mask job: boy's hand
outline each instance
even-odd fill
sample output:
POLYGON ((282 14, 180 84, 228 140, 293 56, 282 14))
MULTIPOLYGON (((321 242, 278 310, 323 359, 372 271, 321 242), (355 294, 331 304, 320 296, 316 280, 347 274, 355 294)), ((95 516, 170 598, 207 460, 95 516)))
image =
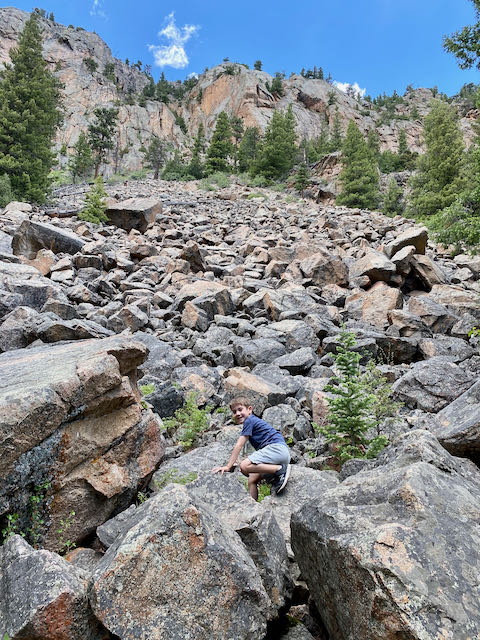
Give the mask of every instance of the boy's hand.
POLYGON ((225 472, 229 472, 233 470, 233 467, 225 466, 221 466, 223 467, 217 467, 213 469, 212 468, 212 473, 216 473, 221 472, 222 474, 222 476, 225 472))

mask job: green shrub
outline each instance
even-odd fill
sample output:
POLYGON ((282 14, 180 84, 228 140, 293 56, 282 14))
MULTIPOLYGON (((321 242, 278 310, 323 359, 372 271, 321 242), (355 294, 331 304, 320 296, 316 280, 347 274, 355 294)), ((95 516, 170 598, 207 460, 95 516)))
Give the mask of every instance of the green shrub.
POLYGON ((19 513, 13 513, 6 516, 6 522, 5 527, 1 530, 2 537, 2 541, 4 542, 13 535, 18 534, 23 535, 25 534, 20 533, 19 528, 18 522, 19 518, 19 513))
POLYGON ((225 188, 230 186, 230 180, 227 174, 223 172, 216 172, 201 180, 199 184, 200 188, 210 191, 214 191, 218 189, 225 188))
POLYGON ((85 205, 83 210, 79 213, 78 217, 82 220, 93 223, 99 224, 108 220, 108 218, 105 214, 106 205, 104 198, 108 196, 104 188, 103 180, 101 176, 98 176, 95 180, 90 190, 85 197, 85 205))
POLYGON ((480 201, 477 203, 470 193, 470 196, 460 197, 450 206, 442 210, 427 221, 429 228, 433 231, 436 240, 446 245, 454 245, 456 253, 460 253, 465 250, 475 254, 479 253, 480 247, 480 201))
POLYGON ((175 434, 179 443, 186 449, 190 449, 196 442, 199 436, 209 428, 210 416, 213 406, 208 404, 205 408, 199 408, 197 404, 197 393, 191 392, 186 395, 185 404, 180 408, 176 410, 173 417, 164 419, 163 422, 166 430, 169 435, 175 434))
POLYGON ((144 397, 145 396, 148 395, 152 393, 156 390, 155 386, 152 382, 151 384, 144 385, 140 385, 139 387, 140 391, 144 397))
POLYGON ((194 481, 199 475, 195 472, 191 472, 181 475, 177 468, 172 468, 159 477, 155 478, 154 485, 157 490, 161 490, 170 483, 173 483, 185 485, 189 483, 194 481))
POLYGON ((247 199, 262 198, 266 198, 265 194, 259 192, 256 192, 248 194, 247 199))
POLYGON ((4 207, 12 201, 14 200, 14 196, 11 187, 10 179, 7 173, 0 175, 0 207, 4 207))
POLYGON ((52 187, 58 187, 69 184, 72 184, 72 178, 70 172, 63 169, 58 170, 54 170, 50 172, 48 177, 50 181, 52 187))

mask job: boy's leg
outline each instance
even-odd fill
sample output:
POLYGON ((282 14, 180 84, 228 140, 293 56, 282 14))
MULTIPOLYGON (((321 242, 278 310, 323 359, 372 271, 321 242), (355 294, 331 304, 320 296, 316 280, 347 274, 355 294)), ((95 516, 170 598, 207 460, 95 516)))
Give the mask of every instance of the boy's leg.
POLYGON ((256 502, 258 499, 258 484, 263 476, 258 473, 250 473, 248 476, 248 488, 249 494, 256 502))
POLYGON ((246 458, 240 463, 240 468, 241 472, 245 475, 254 474, 261 474, 263 475, 270 474, 272 475, 276 473, 282 466, 281 464, 255 463, 251 462, 250 458, 246 458))

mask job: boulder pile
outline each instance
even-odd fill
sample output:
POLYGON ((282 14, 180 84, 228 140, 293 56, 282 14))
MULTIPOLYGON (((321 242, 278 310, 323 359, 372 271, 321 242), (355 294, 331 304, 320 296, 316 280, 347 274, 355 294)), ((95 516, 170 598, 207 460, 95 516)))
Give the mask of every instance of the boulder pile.
POLYGON ((23 203, 11 203, 0 215, 0 443, 3 451, 0 473, 1 573, 0 634, 15 638, 194 638, 360 640, 401 638, 452 640, 474 638, 480 633, 477 574, 480 568, 478 514, 480 430, 478 378, 480 358, 472 330, 480 321, 480 259, 465 255, 454 256, 429 240, 427 230, 402 217, 388 218, 377 212, 323 206, 276 192, 235 184, 218 192, 204 192, 194 182, 183 185, 147 180, 109 186, 109 223, 100 227, 76 219, 86 189, 80 186, 57 190, 55 203, 38 211, 23 203), (402 403, 397 415, 380 426, 391 442, 376 461, 350 460, 339 472, 329 469, 328 443, 311 426, 325 421, 338 337, 342 325, 355 333, 363 364, 371 359, 392 385, 394 399, 402 403), (292 475, 285 493, 254 503, 246 493, 241 474, 211 475, 210 468, 226 462, 239 432, 222 409, 238 393, 250 395, 256 412, 283 432, 292 450, 292 475), (208 426, 189 445, 167 421, 187 402, 209 417, 208 426), (27 574, 48 578, 23 583, 27 574))

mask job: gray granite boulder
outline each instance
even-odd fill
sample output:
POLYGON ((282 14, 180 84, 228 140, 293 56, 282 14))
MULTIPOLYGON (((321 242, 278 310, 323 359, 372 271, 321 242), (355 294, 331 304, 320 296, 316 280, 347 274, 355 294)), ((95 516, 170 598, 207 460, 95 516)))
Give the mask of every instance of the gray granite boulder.
POLYGON ((417 408, 430 412, 436 413, 449 404, 468 389, 475 382, 475 376, 444 357, 437 356, 424 361, 413 364, 408 372, 401 377, 393 384, 392 389, 395 398, 403 402, 408 408, 417 408))
POLYGON ((332 639, 344 640, 408 638, 414 640, 441 638, 464 640, 476 637, 480 632, 480 614, 478 606, 478 576, 480 569, 477 516, 480 496, 480 472, 471 462, 452 457, 427 431, 415 431, 404 435, 382 453, 374 466, 349 477, 336 487, 327 491, 292 516, 292 546, 303 576, 332 639))
POLYGON ((86 575, 55 553, 43 550, 34 550, 20 535, 13 535, 0 548, 0 573, 1 577, 0 604, 0 637, 7 637, 11 640, 86 640, 101 640, 105 637, 88 604, 86 575))
POLYGON ((12 242, 12 247, 14 255, 23 255, 30 259, 35 258, 37 253, 40 249, 46 249, 51 250, 54 254, 63 253, 74 254, 81 250, 85 244, 85 240, 68 230, 49 224, 42 223, 29 220, 24 220, 13 237, 12 242))

